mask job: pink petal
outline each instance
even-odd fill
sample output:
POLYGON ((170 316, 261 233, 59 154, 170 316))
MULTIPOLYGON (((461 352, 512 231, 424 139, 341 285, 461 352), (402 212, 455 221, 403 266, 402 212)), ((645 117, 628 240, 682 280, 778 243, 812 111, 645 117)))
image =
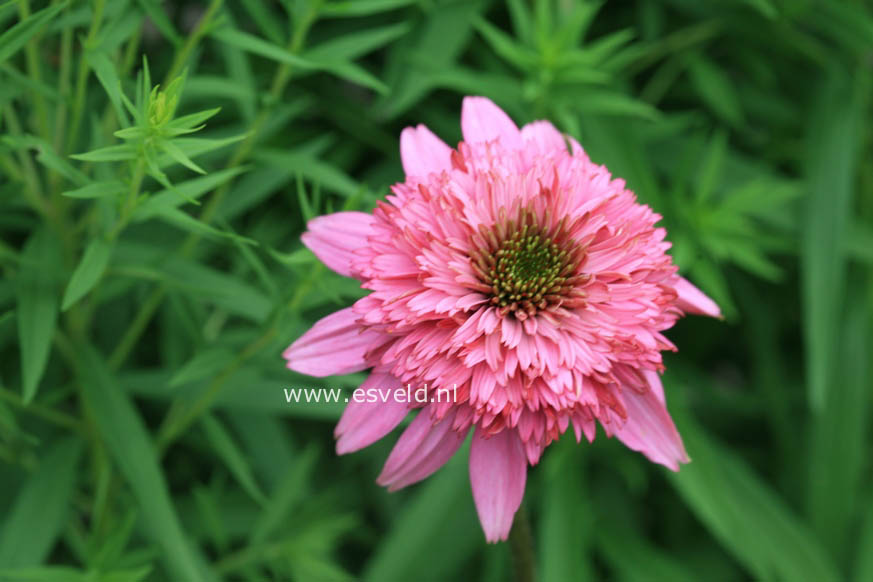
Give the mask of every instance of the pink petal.
POLYGON ((535 121, 524 126, 521 130, 521 135, 526 145, 530 145, 535 146, 540 153, 545 154, 552 152, 567 152, 567 143, 561 133, 548 121, 535 121))
POLYGON ((615 435, 627 446, 633 450, 641 452, 652 461, 663 465, 674 471, 678 471, 680 463, 687 463, 689 460, 680 436, 661 399, 653 388, 641 394, 633 390, 623 390, 622 395, 628 418, 622 427, 615 431, 615 435))
POLYGON ((722 316, 720 309, 716 303, 686 279, 679 277, 678 281, 674 286, 678 296, 676 304, 679 308, 688 313, 718 317, 722 316))
POLYGON ((451 429, 454 413, 449 414, 435 425, 431 419, 430 407, 422 409, 400 437, 390 454, 376 482, 393 491, 417 482, 429 476, 447 462, 464 441, 464 436, 451 429))
POLYGON ((401 132, 400 141, 400 151, 403 168, 406 176, 426 176, 432 173, 437 173, 451 168, 451 148, 447 145, 424 125, 419 125, 415 127, 407 127, 401 132))
POLYGON ((469 463, 472 491, 479 518, 488 542, 495 542, 507 539, 514 516, 522 501, 526 482, 527 462, 525 452, 520 440, 514 430, 505 430, 488 438, 483 438, 481 431, 477 428, 472 441, 469 463))
POLYGON ((287 367, 301 373, 318 377, 356 372, 370 367, 364 356, 369 350, 379 346, 386 341, 386 336, 382 333, 363 328, 357 321, 359 316, 349 307, 322 318, 308 331, 283 352, 283 356, 287 361, 287 367))
POLYGON ((641 371, 643 376, 644 377, 660 402, 665 405, 665 396, 662 382, 660 376, 656 371, 645 369, 641 371))
POLYGON ((327 266, 334 271, 345 276, 354 276, 352 269, 352 261, 355 257, 354 251, 367 245, 367 237, 372 231, 373 216, 367 213, 352 211, 345 211, 318 217, 309 221, 307 231, 301 237, 303 243, 327 266))
POLYGON ((409 411, 407 404, 394 398, 393 391, 401 387, 401 381, 385 371, 373 371, 368 378, 357 390, 357 400, 354 394, 349 401, 335 430, 335 435, 338 439, 336 449, 338 454, 346 454, 362 449, 387 435, 403 420, 409 411), (369 397, 371 393, 375 398, 373 403, 369 397))
POLYGON ((469 143, 484 142, 499 139, 502 145, 514 149, 522 148, 521 134, 515 124, 506 113, 489 99, 482 97, 465 97, 462 104, 461 124, 464 140, 469 143))

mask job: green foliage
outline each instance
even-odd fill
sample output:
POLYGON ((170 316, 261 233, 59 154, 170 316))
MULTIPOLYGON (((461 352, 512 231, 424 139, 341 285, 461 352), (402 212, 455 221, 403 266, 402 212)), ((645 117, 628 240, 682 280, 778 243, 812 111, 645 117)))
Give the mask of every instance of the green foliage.
POLYGON ((209 0, 10 0, 0 7, 0 581, 123 582, 170 580, 503 580, 513 577, 510 547, 485 545, 466 478, 466 448, 427 482, 391 495, 373 483, 392 439, 339 459, 330 446, 343 403, 286 403, 283 388, 325 386, 348 389, 364 381, 362 373, 317 382, 284 369, 280 352, 316 320, 364 295, 356 282, 331 273, 299 242, 307 219, 336 210, 370 210, 402 176, 397 146, 402 127, 424 122, 449 143, 458 143, 461 96, 478 93, 492 98, 520 123, 549 118, 661 214, 681 272, 721 304, 726 321, 684 320, 668 333, 681 352, 667 357, 666 396, 693 461, 674 476, 601 435, 591 446, 563 438, 530 470, 525 505, 531 519, 538 578, 550 580, 870 580, 873 576, 873 490, 870 421, 873 375, 873 183, 869 50, 873 39, 873 11, 860 2, 788 0, 635 0, 631 2, 495 0, 209 0))

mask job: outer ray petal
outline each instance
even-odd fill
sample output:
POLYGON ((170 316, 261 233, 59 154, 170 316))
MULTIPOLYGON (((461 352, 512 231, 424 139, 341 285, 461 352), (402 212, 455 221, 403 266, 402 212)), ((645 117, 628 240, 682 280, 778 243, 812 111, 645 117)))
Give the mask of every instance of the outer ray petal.
POLYGON ((363 330, 357 321, 359 316, 349 307, 322 318, 308 331, 283 352, 283 356, 287 361, 287 367, 301 373, 318 377, 356 372, 365 369, 370 366, 364 357, 366 352, 384 343, 386 338, 382 333, 370 330, 363 330))
POLYGON ((561 133, 548 121, 535 121, 524 126, 521 130, 521 134, 526 146, 531 146, 535 147, 537 152, 543 154, 548 154, 554 152, 567 152, 567 143, 561 133))
POLYGON ((367 213, 352 211, 345 211, 318 217, 310 220, 307 226, 308 230, 302 235, 301 240, 324 264, 334 271, 345 276, 354 276, 352 268, 352 261, 355 257, 354 252, 367 244, 367 236, 372 233, 373 216, 367 213))
POLYGON ((407 176, 426 176, 432 173, 438 173, 444 170, 449 170, 451 166, 451 148, 425 126, 419 125, 415 127, 407 127, 401 132, 400 141, 400 149, 401 159, 404 171, 407 176))
POLYGON ((336 449, 338 454, 346 454, 362 449, 387 435, 403 420, 409 411, 407 404, 387 395, 402 385, 401 381, 386 371, 378 370, 372 372, 368 378, 360 387, 360 395, 357 400, 354 395, 347 405, 335 430, 335 435, 338 439, 336 449), (368 390, 377 390, 379 398, 374 402, 367 401, 368 390), (383 400, 382 395, 388 396, 383 400))
POLYGON ((633 450, 641 452, 650 460, 678 472, 680 463, 686 463, 690 460, 686 452, 680 436, 657 391, 653 388, 641 394, 633 390, 624 390, 622 394, 628 418, 622 427, 614 431, 615 435, 627 446, 633 450))
POLYGON ((461 123, 464 140, 469 143, 485 142, 499 139, 502 146, 519 150, 522 146, 521 134, 517 127, 507 114, 489 99, 482 97, 466 97, 463 101, 462 108, 461 123))
POLYGON ((678 296, 676 301, 676 305, 685 312, 690 313, 718 317, 722 316, 720 309, 716 303, 685 278, 680 277, 678 282, 674 286, 678 296))
POLYGON ((505 430, 488 438, 483 438, 481 431, 477 427, 471 445, 469 465, 472 490, 477 512, 488 542, 495 542, 507 539, 511 528, 514 516, 522 501, 526 482, 527 460, 521 441, 514 430, 505 430))
POLYGON ((413 421, 400 437, 390 454, 376 482, 392 491, 402 488, 426 478, 445 464, 463 443, 464 436, 451 429, 454 413, 448 415, 436 424, 432 421, 429 406, 420 411, 413 421))

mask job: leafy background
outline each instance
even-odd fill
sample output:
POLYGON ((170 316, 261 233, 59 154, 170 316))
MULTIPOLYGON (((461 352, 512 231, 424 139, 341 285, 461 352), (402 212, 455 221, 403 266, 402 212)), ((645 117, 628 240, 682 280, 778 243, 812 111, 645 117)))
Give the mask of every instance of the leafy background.
MULTIPOLYGON (((667 356, 667 396, 693 461, 675 475, 602 436, 589 446, 562 439, 531 472, 525 502, 531 521, 539 580, 873 580, 873 494, 868 423, 873 382, 873 214, 870 105, 873 13, 868 2, 828 0, 639 0, 623 2, 390 0, 318 1, 11 0, 0 5, 0 579, 13 581, 258 580, 501 580, 513 578, 509 545, 485 545, 473 508, 463 453, 426 482, 391 495, 373 483, 393 439, 346 458, 333 455, 331 432, 342 405, 286 404, 282 388, 326 385, 284 370, 280 351, 320 317, 362 296, 355 283, 328 272, 298 241, 307 218, 338 209, 370 209, 402 175, 396 137, 407 124, 426 123, 450 143, 458 143, 461 96, 489 95, 519 122, 550 118, 663 215, 681 271, 722 304, 725 322, 688 317, 669 333, 681 351, 667 356)), ((328 379, 330 387, 353 388, 363 375, 328 379)))

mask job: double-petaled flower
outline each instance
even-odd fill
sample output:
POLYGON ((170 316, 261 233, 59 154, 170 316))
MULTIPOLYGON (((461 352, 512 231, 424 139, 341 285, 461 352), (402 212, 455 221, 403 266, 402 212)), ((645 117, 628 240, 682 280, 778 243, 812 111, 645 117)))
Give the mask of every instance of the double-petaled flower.
POLYGON ((577 440, 595 438, 595 423, 653 461, 675 470, 689 459, 667 410, 659 375, 663 370, 661 351, 676 349, 663 334, 685 312, 719 316, 717 305, 676 272, 658 216, 603 167, 591 162, 578 143, 542 120, 519 129, 503 111, 484 97, 467 97, 463 103, 461 122, 464 140, 453 150, 422 125, 402 131, 399 148, 406 177, 372 213, 342 212, 311 220, 302 241, 332 270, 360 281, 371 293, 350 307, 323 318, 284 352, 289 368, 317 377, 373 369, 362 388, 428 387, 434 401, 421 404, 392 399, 352 399, 336 428, 338 453, 356 452, 388 434, 415 408, 416 414, 395 445, 377 481, 394 491, 431 475, 453 455, 473 429, 469 466, 473 497, 488 541, 505 540, 523 496, 528 464, 537 464, 544 448, 572 426, 577 440), (453 398, 436 398, 437 391, 451 389, 453 398))

